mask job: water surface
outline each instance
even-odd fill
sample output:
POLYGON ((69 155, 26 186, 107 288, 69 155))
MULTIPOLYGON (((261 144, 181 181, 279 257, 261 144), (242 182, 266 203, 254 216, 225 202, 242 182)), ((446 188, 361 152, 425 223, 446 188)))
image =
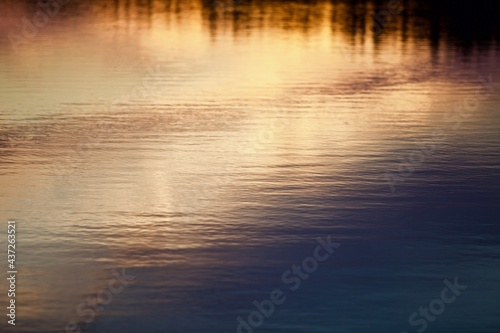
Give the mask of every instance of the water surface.
POLYGON ((64 332, 66 323, 76 321, 84 332, 237 332, 237 316, 247 317, 256 308, 251 302, 267 299, 274 288, 283 288, 287 299, 255 332, 416 332, 420 326, 410 326, 407 317, 439 296, 445 279, 457 279, 469 287, 426 328, 427 332, 497 332, 500 327, 499 212, 500 141, 498 24, 493 9, 467 2, 404 2, 404 11, 391 13, 383 25, 372 16, 387 9, 388 1, 77 1, 69 2, 31 37, 13 47, 9 32, 22 36, 22 17, 32 20, 39 7, 28 1, 4 1, 1 6, 0 95, 0 220, 18 220, 18 323, 14 329, 2 321, 3 329, 14 332, 64 332), (282 273, 312 254, 318 238, 329 236, 342 245, 294 292, 282 280, 282 273), (115 269, 123 269, 137 278, 87 323, 80 304, 106 287, 115 269))

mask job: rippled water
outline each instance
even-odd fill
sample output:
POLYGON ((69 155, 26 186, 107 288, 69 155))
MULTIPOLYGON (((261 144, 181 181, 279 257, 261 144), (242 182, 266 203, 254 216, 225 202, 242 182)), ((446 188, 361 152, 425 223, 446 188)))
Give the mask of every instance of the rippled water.
MULTIPOLYGON (((404 10, 384 16, 385 25, 371 15, 386 10, 389 2, 377 1, 79 1, 68 2, 36 32, 23 36, 23 16, 31 22, 39 6, 27 1, 5 1, 0 4, 0 68, 3 76, 0 82, 0 220, 17 220, 18 264, 17 327, 1 323, 3 330, 22 332, 63 332, 70 321, 89 332, 238 332, 238 316, 245 318, 277 287, 285 292, 286 299, 254 332, 415 332, 422 326, 409 324, 408 316, 441 295, 444 279, 468 285, 467 289, 426 327, 427 332, 496 332, 500 329, 499 210, 500 143, 498 23, 491 8, 478 8, 471 2, 404 2, 404 10), (293 291, 282 278, 284 272, 313 254, 319 236, 342 245, 293 291), (108 286, 114 271, 123 268, 136 278, 99 311, 82 304, 108 286)), ((0 243, 6 247, 4 232, 0 243)))

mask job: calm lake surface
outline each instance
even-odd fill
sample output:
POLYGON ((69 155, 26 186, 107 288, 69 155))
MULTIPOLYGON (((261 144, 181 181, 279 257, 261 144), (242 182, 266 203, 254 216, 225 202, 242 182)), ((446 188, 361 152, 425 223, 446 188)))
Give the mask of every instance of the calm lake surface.
MULTIPOLYGON (((496 7, 471 2, 406 1, 389 11, 389 1, 166 1, 155 0, 77 1, 70 1, 44 23, 38 4, 28 1, 3 1, 0 5, 0 221, 17 220, 17 264, 16 327, 9 326, 4 313, 1 332, 192 333, 257 332, 290 333, 333 332, 447 332, 470 333, 500 331, 500 84, 500 32, 496 7), (342 245, 306 277, 295 291, 282 275, 314 254, 318 237, 325 239, 342 245), (440 296, 446 280, 455 281, 468 287, 450 303, 434 302, 436 315, 411 325, 408 317, 440 296), (259 322, 254 302, 268 300, 273 289, 280 289, 286 299, 255 327, 242 327, 237 320, 259 322), (136 277, 109 300, 103 292, 121 269, 136 277)), ((0 287, 2 308, 8 304, 6 281, 0 287)), ((6 228, 2 227, 0 246, 7 249, 6 228)))

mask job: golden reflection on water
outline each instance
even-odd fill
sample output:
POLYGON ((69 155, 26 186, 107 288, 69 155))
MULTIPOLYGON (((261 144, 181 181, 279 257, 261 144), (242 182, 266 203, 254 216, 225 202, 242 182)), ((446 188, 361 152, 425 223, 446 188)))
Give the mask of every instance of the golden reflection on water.
MULTIPOLYGON (((26 285, 20 312, 28 320, 66 316, 59 306, 40 310, 39 304, 52 297, 71 310, 80 302, 78 295, 93 292, 103 280, 103 270, 118 267, 162 267, 181 263, 203 268, 217 276, 219 267, 252 260, 230 250, 238 244, 259 245, 277 242, 266 230, 273 228, 293 229, 309 221, 255 221, 239 211, 280 205, 291 209, 294 203, 280 202, 279 196, 317 198, 348 194, 385 181, 365 172, 393 149, 405 146, 401 138, 416 142, 440 125, 442 114, 458 92, 473 92, 475 68, 457 67, 460 88, 449 79, 446 60, 461 60, 460 51, 439 41, 427 39, 428 26, 404 13, 395 16, 378 36, 368 13, 378 9, 372 2, 346 3, 338 1, 270 2, 261 0, 237 6, 211 7, 204 1, 91 1, 71 4, 15 54, 4 41, 0 62, 5 74, 0 84, 2 156, 0 167, 3 191, 0 200, 0 219, 19 218, 25 222, 23 251, 24 277, 32 281, 26 285), (154 92, 138 93, 155 68, 154 92), (228 247, 226 254, 213 257, 198 252, 228 247), (89 284, 76 292, 68 292, 84 281, 89 284), (27 268, 38 265, 47 264, 47 270, 27 268), (39 278, 52 284, 30 283, 39 278), (63 269, 71 261, 73 271, 63 269)), ((0 23, 2 35, 14 28, 20 17, 33 13, 29 4, 11 1, 2 4, 10 13, 0 23)), ((368 208, 356 201, 331 208, 368 208)), ((175 283, 200 283, 193 276, 175 283)), ((488 120, 491 114, 479 112, 478 117, 488 120)), ((347 228, 347 224, 340 222, 331 228, 347 228)), ((282 242, 298 240, 283 238, 282 242)))
MULTIPOLYGON (((35 99, 45 107, 57 108, 60 102, 86 102, 97 99, 111 99, 115 93, 127 94, 127 89, 133 89, 147 74, 145 67, 161 64, 164 78, 165 99, 157 99, 156 103, 172 101, 172 95, 187 95, 191 101, 204 91, 220 91, 219 85, 225 89, 223 95, 260 94, 249 88, 272 86, 275 91, 286 82, 294 82, 299 68, 302 80, 316 80, 314 76, 322 73, 317 69, 326 66, 337 70, 329 75, 340 77, 347 68, 360 65, 400 64, 402 55, 410 53, 427 53, 426 40, 402 38, 402 31, 396 30, 402 18, 398 14, 376 39, 367 18, 362 15, 358 6, 322 1, 315 2, 270 4, 265 2, 226 8, 222 15, 209 5, 194 1, 150 2, 118 1, 113 2, 90 2, 86 5, 68 5, 68 10, 80 16, 55 16, 39 33, 36 38, 21 46, 18 55, 4 54, 11 66, 24 66, 25 79, 11 78, 9 85, 4 86, 2 97, 7 107, 18 107, 20 99, 26 105, 35 99), (20 98, 30 89, 31 100, 20 98), (378 44, 382 41, 389 46, 380 51, 378 44), (341 26, 351 20, 361 20, 347 26, 341 26), (358 32, 352 33, 353 24, 358 32)), ((368 13, 375 8, 369 2, 362 10, 368 13)), ((32 13, 19 8, 18 17, 32 13)), ((36 108, 33 102, 28 105, 30 110, 36 108)), ((404 31, 412 31, 411 26, 404 31)))

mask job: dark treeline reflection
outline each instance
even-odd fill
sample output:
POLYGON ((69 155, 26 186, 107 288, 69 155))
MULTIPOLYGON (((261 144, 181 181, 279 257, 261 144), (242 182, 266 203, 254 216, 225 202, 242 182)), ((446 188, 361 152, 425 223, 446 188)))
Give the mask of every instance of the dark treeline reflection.
POLYGON ((290 1, 280 0, 276 1, 258 0, 202 0, 204 16, 210 22, 212 28, 225 27, 230 23, 236 32, 243 30, 250 25, 256 25, 286 29, 298 29, 307 32, 320 28, 325 18, 330 20, 332 29, 338 29, 349 36, 370 35, 376 40, 386 34, 401 35, 402 39, 411 38, 428 38, 436 42, 440 39, 462 41, 466 44, 475 41, 486 41, 497 40, 500 34, 500 27, 496 16, 499 6, 493 2, 479 3, 473 1, 429 0, 419 1, 399 0, 300 0, 290 1))
MULTIPOLYGON (((306 35, 324 27, 327 23, 333 32, 338 32, 351 37, 353 42, 360 40, 373 39, 375 43, 383 42, 393 37, 406 41, 408 39, 429 39, 435 46, 441 41, 458 43, 466 48, 475 44, 498 40, 500 33, 500 25, 496 16, 500 6, 492 1, 478 3, 471 0, 454 1, 450 0, 425 0, 419 1, 399 0, 227 0, 74 0, 64 6, 63 15, 59 15, 54 19, 62 19, 76 17, 87 17, 92 18, 95 14, 104 15, 109 19, 133 21, 146 27, 150 26, 153 16, 163 15, 166 20, 184 19, 187 15, 200 14, 210 33, 216 36, 219 31, 230 31, 237 37, 265 28, 279 29, 287 31, 299 31, 306 35)), ((1 3, 4 18, 16 16, 16 12, 34 12, 39 9, 37 1, 11 1, 1 3)), ((8 29, 0 24, 2 31, 8 29)))

